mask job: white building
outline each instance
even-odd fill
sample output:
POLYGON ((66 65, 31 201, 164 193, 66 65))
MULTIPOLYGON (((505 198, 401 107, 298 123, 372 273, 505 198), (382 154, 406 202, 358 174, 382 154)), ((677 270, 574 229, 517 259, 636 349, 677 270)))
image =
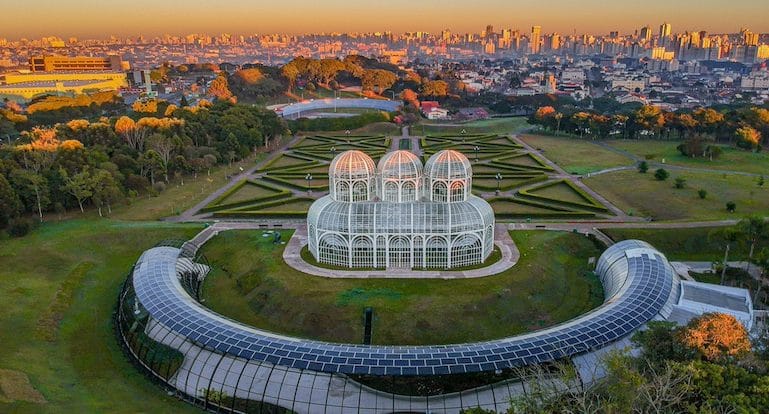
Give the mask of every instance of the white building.
POLYGON ((484 200, 472 194, 472 170, 469 160, 462 154, 453 150, 443 150, 431 156, 423 169, 420 159, 410 151, 400 150, 385 154, 376 168, 373 160, 362 151, 352 150, 337 155, 331 164, 329 174, 330 194, 314 202, 308 212, 308 248, 318 262, 353 268, 452 268, 482 263, 492 252, 494 240, 494 215, 491 206, 484 200))

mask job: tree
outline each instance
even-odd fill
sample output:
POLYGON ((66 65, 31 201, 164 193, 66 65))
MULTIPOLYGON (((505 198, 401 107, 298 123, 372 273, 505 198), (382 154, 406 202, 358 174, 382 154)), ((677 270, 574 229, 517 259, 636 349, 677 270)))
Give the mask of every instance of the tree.
POLYGON ((155 180, 156 174, 165 172, 165 165, 161 156, 155 151, 150 149, 140 156, 139 161, 142 175, 148 175, 150 179, 151 185, 155 186, 155 180))
POLYGON ((134 112, 155 115, 158 111, 158 102, 154 98, 149 100, 138 100, 133 103, 132 108, 134 112))
POLYGON ((449 86, 447 82, 442 80, 430 80, 423 83, 422 86, 422 93, 424 96, 435 97, 445 97, 448 93, 449 86))
POLYGON ((669 173, 664 169, 661 168, 656 170, 654 176, 656 180, 660 181, 664 181, 669 177, 669 173))
POLYGON ((696 351, 709 361, 715 361, 730 357, 735 357, 743 355, 751 351, 751 343, 746 329, 734 316, 721 313, 707 313, 691 320, 680 336, 683 344, 696 351))
POLYGON ((692 115, 702 130, 707 133, 712 134, 717 130, 724 121, 725 118, 723 114, 711 108, 701 108, 694 111, 692 115))
POLYGON ((725 248, 723 261, 723 265, 721 273, 721 284, 723 285, 725 281, 725 276, 726 272, 727 264, 729 257, 731 246, 739 240, 741 235, 738 229, 728 227, 713 232, 709 234, 709 238, 713 238, 722 240, 725 244, 725 248))
POLYGON ((11 219, 20 215, 22 211, 22 204, 19 197, 6 178, 4 174, 0 173, 0 228, 3 228, 8 225, 11 219))
POLYGON ((405 102, 412 105, 415 108, 419 108, 419 104, 418 97, 417 93, 410 89, 404 89, 401 93, 401 99, 405 102))
POLYGON ((365 69, 361 78, 362 90, 369 90, 380 93, 384 90, 389 88, 398 80, 395 74, 387 70, 381 69, 365 69))
POLYGON ((121 193, 119 186, 113 175, 107 170, 100 169, 95 171, 92 177, 92 187, 93 199, 98 209, 99 216, 103 217, 102 208, 105 204, 110 214, 111 214, 111 203, 120 197, 121 193))
POLYGON ((162 161, 163 168, 165 176, 164 179, 168 183, 167 169, 174 151, 178 146, 179 137, 169 137, 163 134, 155 133, 148 138, 148 145, 150 149, 157 153, 162 161))
POLYGON ((753 150, 757 150, 760 146, 761 136, 760 132, 753 128, 749 126, 743 126, 735 131, 735 135, 737 139, 737 145, 740 147, 753 150))
POLYGON ((686 179, 682 177, 676 177, 674 181, 674 187, 677 189, 681 189, 685 188, 686 184, 686 179))
POLYGON ((217 78, 212 81, 208 89, 209 94, 213 95, 218 100, 229 100, 234 96, 230 90, 227 78, 223 75, 219 75, 217 78))
POLYGON ((149 130, 139 125, 132 119, 127 116, 122 116, 115 122, 115 132, 124 138, 129 147, 137 151, 142 151, 143 149, 145 140, 149 131, 149 130))
POLYGON ((10 183, 15 187, 16 191, 23 203, 29 211, 37 210, 40 222, 43 222, 43 211, 51 203, 49 198, 50 190, 48 182, 44 176, 34 170, 25 169, 12 170, 10 183))
POLYGON ((726 203, 726 210, 731 213, 734 213, 736 210, 736 203, 732 201, 730 201, 726 203))
POLYGON ((665 121, 661 109, 655 106, 649 105, 645 105, 636 111, 634 118, 636 124, 644 130, 649 131, 656 135, 660 132, 664 125, 665 121))
POLYGON ((740 232, 746 239, 750 247, 749 251, 748 262, 752 260, 755 249, 759 242, 768 238, 769 238, 769 223, 766 222, 763 217, 757 216, 753 216, 742 220, 738 224, 738 228, 740 232))
POLYGON ((649 167, 648 162, 644 160, 638 164, 638 171, 641 173, 645 173, 648 171, 649 167))
POLYGON ((59 173, 64 182, 62 189, 65 192, 73 196, 77 201, 81 212, 84 212, 84 202, 93 196, 93 182, 92 177, 88 170, 84 170, 70 177, 68 172, 64 169, 60 168, 59 173))
POLYGON ((706 199, 708 192, 704 189, 699 189, 698 191, 698 195, 700 199, 706 199))

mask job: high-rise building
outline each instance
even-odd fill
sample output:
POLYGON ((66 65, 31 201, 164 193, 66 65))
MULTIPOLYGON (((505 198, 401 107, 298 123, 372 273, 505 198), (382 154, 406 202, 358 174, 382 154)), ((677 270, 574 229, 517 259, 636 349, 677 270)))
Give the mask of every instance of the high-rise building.
POLYGON ((487 25, 485 31, 485 33, 486 37, 490 37, 494 34, 494 30, 493 25, 487 25))
POLYGON ((661 25, 660 24, 659 35, 660 40, 665 39, 670 37, 672 33, 672 25, 666 22, 661 25))
POLYGON ((641 28, 639 38, 644 41, 647 42, 651 41, 652 37, 652 31, 651 27, 647 25, 646 27, 641 28))
POLYGON ((533 26, 531 30, 530 43, 530 49, 531 53, 536 54, 540 53, 541 49, 541 26, 533 26))

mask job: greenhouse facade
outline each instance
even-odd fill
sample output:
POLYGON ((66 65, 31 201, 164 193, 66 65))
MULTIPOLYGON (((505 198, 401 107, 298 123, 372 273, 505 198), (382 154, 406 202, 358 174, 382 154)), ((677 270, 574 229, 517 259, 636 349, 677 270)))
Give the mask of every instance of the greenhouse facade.
POLYGON ((329 174, 330 194, 314 202, 308 213, 308 248, 318 262, 352 268, 438 268, 445 269, 476 265, 483 262, 491 254, 494 243, 494 215, 491 206, 484 200, 472 194, 472 166, 463 154, 453 150, 443 150, 430 157, 424 166, 416 155, 406 150, 393 151, 384 155, 377 166, 370 157, 361 151, 351 150, 338 154, 331 163, 329 174))

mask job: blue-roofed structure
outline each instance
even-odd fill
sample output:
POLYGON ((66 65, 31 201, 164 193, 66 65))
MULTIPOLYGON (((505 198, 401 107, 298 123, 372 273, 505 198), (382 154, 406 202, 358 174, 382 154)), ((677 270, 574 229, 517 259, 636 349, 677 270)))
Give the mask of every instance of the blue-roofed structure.
MULTIPOLYGON (((436 405, 459 404, 446 412, 467 408, 466 401, 457 403, 451 394, 421 399, 374 391, 353 381, 350 376, 361 375, 390 377, 411 376, 423 377, 485 372, 492 373, 529 365, 552 362, 598 350, 628 336, 651 320, 668 316, 678 296, 678 280, 666 258, 646 242, 626 241, 610 246, 599 259, 596 270, 604 286, 605 300, 603 305, 570 321, 535 332, 496 340, 463 344, 416 346, 387 346, 329 343, 281 335, 261 330, 219 315, 198 302, 183 281, 189 279, 189 272, 205 277, 205 267, 193 262, 192 249, 163 246, 147 250, 138 260, 122 294, 119 319, 122 334, 131 351, 145 367, 187 396, 194 399, 207 398, 205 390, 214 389, 234 397, 231 403, 234 408, 237 399, 268 403, 300 412, 345 412, 346 403, 331 391, 340 385, 357 396, 353 412, 387 412, 399 410, 427 411, 436 405), (177 351, 181 357, 175 372, 147 360, 149 353, 130 346, 145 336, 177 351), (281 396, 289 373, 294 397, 284 401, 281 396), (301 381, 322 384, 319 391, 312 386, 300 392, 301 381), (323 402, 311 403, 316 392, 326 393, 323 402), (269 373, 254 385, 259 371, 269 369, 269 373), (279 384, 272 377, 275 372, 283 373, 279 384), (241 380, 246 371, 252 380, 246 384, 241 380), (297 407, 299 394, 303 395, 297 407)), ((499 409, 509 402, 510 395, 503 399, 498 393, 512 392, 509 384, 500 384, 473 390, 474 406, 491 404, 486 408, 499 409)))

